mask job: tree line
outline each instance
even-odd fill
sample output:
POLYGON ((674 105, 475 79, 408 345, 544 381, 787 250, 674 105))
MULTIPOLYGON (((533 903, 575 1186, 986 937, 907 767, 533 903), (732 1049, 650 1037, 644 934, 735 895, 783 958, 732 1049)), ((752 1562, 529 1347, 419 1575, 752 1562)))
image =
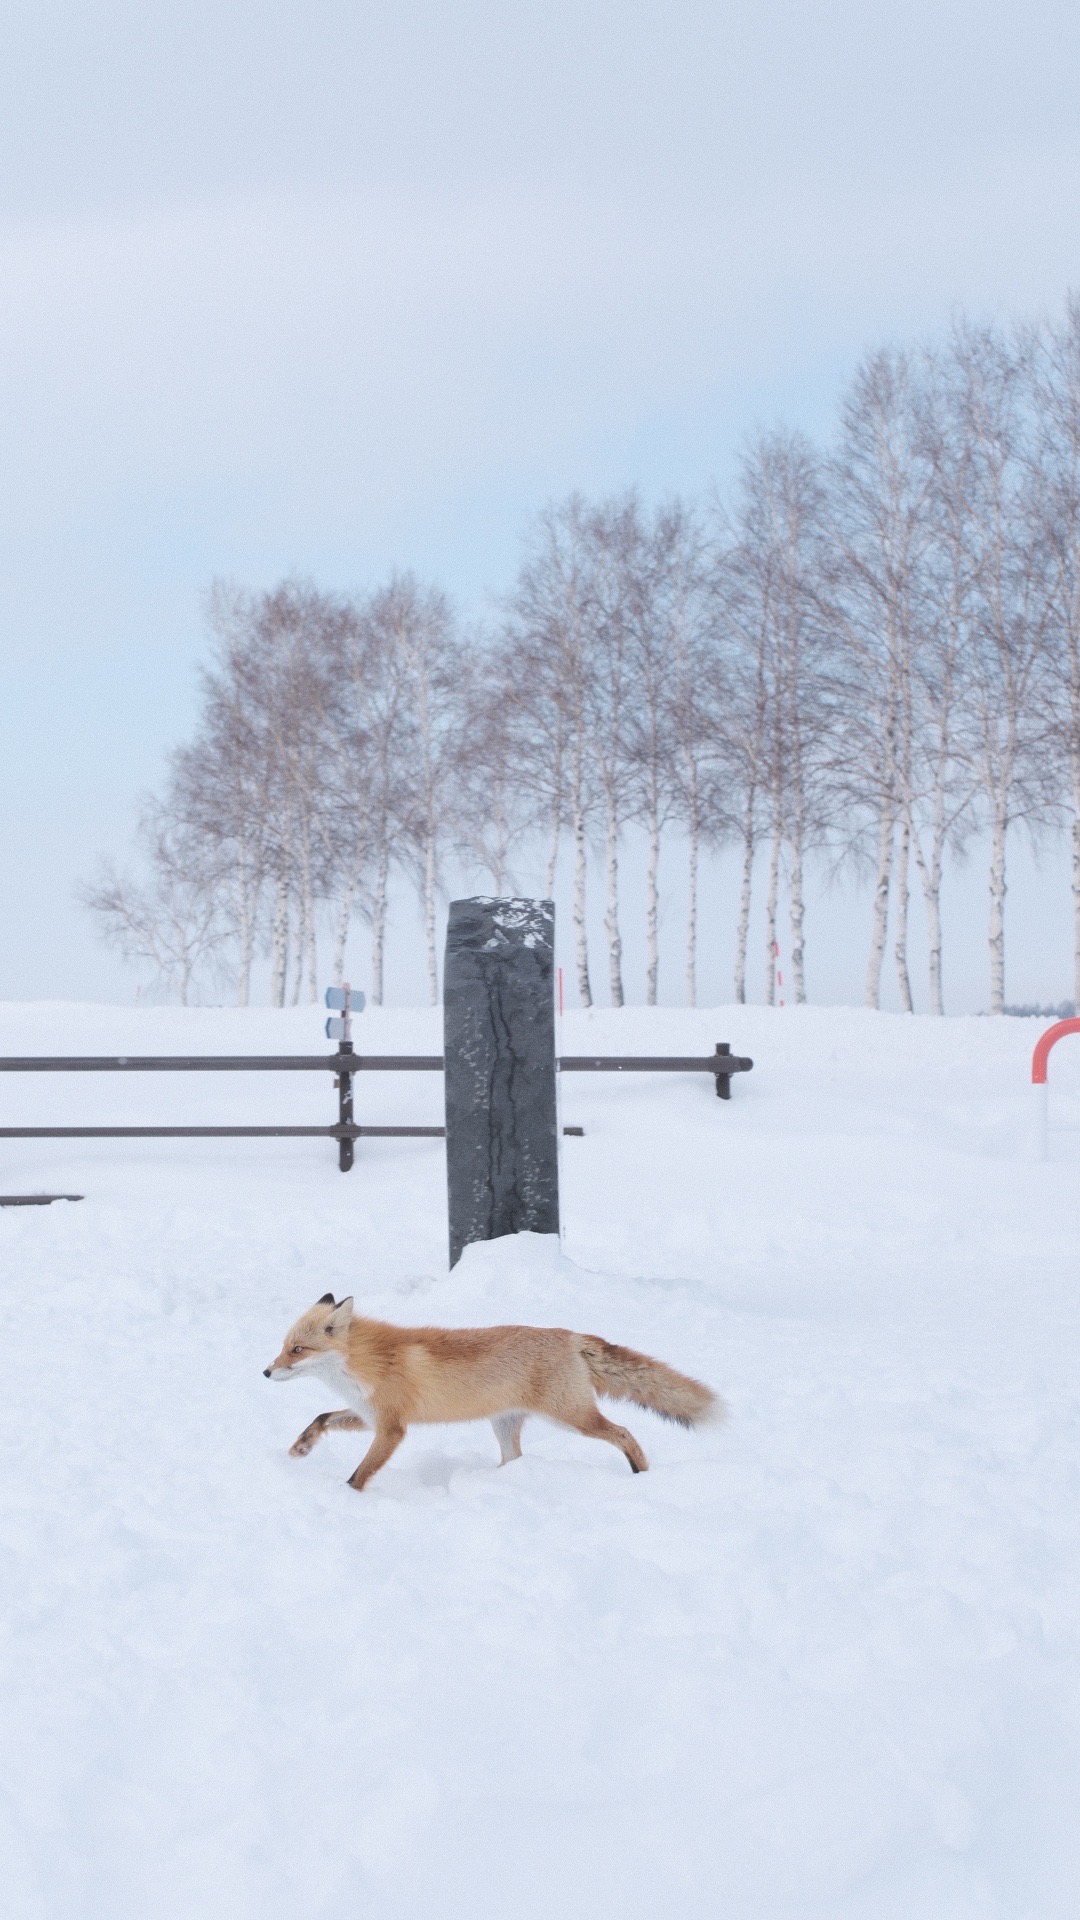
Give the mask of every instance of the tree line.
POLYGON ((482 875, 496 895, 528 879, 550 896, 564 847, 571 857, 575 966, 581 1004, 593 1004, 595 965, 586 930, 586 894, 600 866, 609 1000, 625 1003, 619 864, 629 835, 642 835, 646 860, 646 1003, 658 999, 661 849, 673 839, 686 866, 685 1001, 696 1004, 699 876, 703 851, 738 848, 733 997, 745 1000, 753 889, 764 886, 765 1000, 774 1002, 781 896, 786 893, 793 1000, 805 1001, 805 893, 808 861, 855 864, 873 880, 865 1002, 879 1006, 889 930, 902 1007, 914 1007, 909 904, 917 886, 925 908, 927 1005, 944 1012, 942 892, 947 856, 986 847, 990 1010, 1004 1010, 1007 857, 1010 829, 1071 834, 1077 1001, 1080 997, 1080 300, 1055 324, 1014 330, 959 321, 945 342, 867 355, 842 398, 833 444, 822 450, 797 430, 760 433, 746 449, 730 503, 645 505, 635 492, 593 503, 576 495, 541 512, 527 529, 517 578, 492 621, 465 631, 441 590, 407 575, 348 596, 290 580, 265 593, 217 585, 208 604, 214 647, 194 739, 173 756, 163 790, 142 821, 147 873, 137 882, 107 867, 83 896, 126 956, 155 965, 185 999, 201 964, 228 965, 246 1005, 257 955, 269 956, 272 1004, 317 998, 316 925, 332 925, 334 978, 341 980, 352 922, 370 928, 370 1001, 383 1001, 391 879, 404 874, 420 894, 430 998, 437 999, 436 900, 448 859, 482 875))

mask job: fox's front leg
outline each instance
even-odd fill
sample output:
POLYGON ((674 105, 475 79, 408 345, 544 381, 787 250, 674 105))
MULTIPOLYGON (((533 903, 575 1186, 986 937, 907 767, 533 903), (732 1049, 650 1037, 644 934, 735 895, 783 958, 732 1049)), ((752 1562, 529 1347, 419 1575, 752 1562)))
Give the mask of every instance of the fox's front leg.
POLYGON ((375 1436, 368 1451, 347 1483, 358 1491, 362 1491, 372 1476, 386 1463, 405 1436, 405 1426, 397 1419, 381 1420, 376 1428, 375 1436))
POLYGON ((347 1430, 366 1430, 366 1422, 350 1410, 329 1411, 316 1417, 300 1434, 289 1450, 291 1456, 302 1457, 307 1455, 324 1433, 332 1429, 347 1430))

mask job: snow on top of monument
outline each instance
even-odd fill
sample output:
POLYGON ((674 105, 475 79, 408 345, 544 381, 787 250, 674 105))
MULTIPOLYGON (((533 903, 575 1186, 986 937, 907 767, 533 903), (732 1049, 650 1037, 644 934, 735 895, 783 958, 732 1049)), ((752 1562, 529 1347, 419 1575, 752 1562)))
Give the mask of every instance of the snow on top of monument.
POLYGON ((512 945, 533 949, 541 946, 550 948, 553 940, 554 912, 553 902, 521 898, 503 899, 493 896, 474 896, 469 901, 455 904, 482 906, 494 909, 489 918, 497 931, 483 943, 483 950, 496 950, 501 947, 512 945))

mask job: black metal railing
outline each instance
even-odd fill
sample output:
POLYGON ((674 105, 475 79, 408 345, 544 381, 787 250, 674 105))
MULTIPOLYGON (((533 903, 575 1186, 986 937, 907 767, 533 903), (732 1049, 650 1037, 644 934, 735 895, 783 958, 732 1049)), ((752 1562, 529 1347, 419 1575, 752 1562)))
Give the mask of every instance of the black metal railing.
MULTIPOLYGON (((349 1042, 342 1042, 333 1055, 20 1056, 0 1057, 0 1072, 333 1072, 339 1096, 338 1123, 330 1125, 91 1126, 0 1127, 0 1139, 151 1138, 333 1138, 339 1142, 339 1169, 347 1172, 353 1165, 355 1140, 365 1138, 444 1138, 444 1127, 407 1125, 358 1125, 354 1121, 353 1080, 357 1074, 367 1072, 444 1071, 442 1055, 372 1055, 356 1053, 349 1042)), ((752 1059, 733 1055, 727 1043, 718 1043, 712 1056, 562 1056, 557 1063, 561 1072, 706 1072, 714 1077, 719 1098, 729 1099, 731 1075, 752 1070, 752 1059)), ((563 1127, 564 1134, 581 1136, 582 1127, 563 1127)))

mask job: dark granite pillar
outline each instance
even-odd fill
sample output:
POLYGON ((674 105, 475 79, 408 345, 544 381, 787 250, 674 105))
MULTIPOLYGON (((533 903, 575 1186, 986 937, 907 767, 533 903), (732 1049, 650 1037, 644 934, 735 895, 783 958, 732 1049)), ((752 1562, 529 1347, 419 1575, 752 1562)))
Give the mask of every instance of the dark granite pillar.
POLYGON ((554 905, 548 901, 480 898, 451 902, 444 973, 444 1046, 450 1264, 455 1265, 465 1245, 522 1231, 559 1232, 555 1036, 553 980, 554 905))

